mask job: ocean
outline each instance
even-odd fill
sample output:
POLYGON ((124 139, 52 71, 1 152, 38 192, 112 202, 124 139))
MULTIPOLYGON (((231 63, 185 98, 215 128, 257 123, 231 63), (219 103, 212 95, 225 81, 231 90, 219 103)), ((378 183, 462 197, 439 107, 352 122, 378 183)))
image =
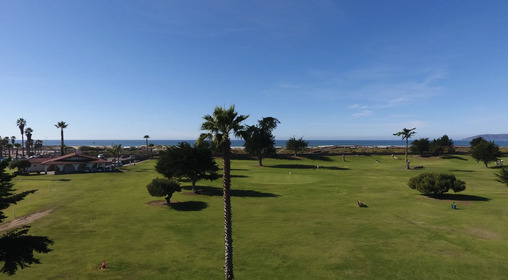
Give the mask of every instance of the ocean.
MULTIPOLYGON (((307 140, 303 139, 308 142, 308 147, 338 146, 374 146, 378 147, 395 146, 405 146, 405 141, 400 140, 307 140)), ((137 147, 146 145, 146 141, 143 139, 139 140, 65 140, 65 145, 70 146, 108 146, 120 144, 124 147, 137 147)), ((191 144, 195 144, 195 140, 149 140, 149 143, 153 143, 155 145, 166 145, 171 146, 176 145, 181 142, 187 142, 191 144)), ((43 146, 53 146, 60 145, 60 140, 43 140, 43 146)), ((454 146, 469 146, 469 140, 454 140, 454 146)), ((234 148, 243 146, 244 140, 232 140, 232 147, 234 148)), ((275 143, 276 147, 285 147, 287 140, 276 140, 275 143)), ((501 147, 508 147, 508 141, 495 141, 495 143, 501 147)))

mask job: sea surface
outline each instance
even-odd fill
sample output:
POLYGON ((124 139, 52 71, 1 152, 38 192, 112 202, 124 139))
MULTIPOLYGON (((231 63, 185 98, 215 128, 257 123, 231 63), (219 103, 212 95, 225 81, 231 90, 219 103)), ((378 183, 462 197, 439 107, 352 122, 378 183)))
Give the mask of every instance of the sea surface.
MULTIPOLYGON (((304 140, 308 142, 309 147, 343 146, 369 146, 376 147, 399 146, 405 146, 405 141, 399 140, 304 140)), ((146 140, 142 139, 138 140, 65 140, 65 145, 70 146, 110 146, 120 144, 124 147, 137 147, 146 145, 146 140)), ((181 142, 187 142, 191 144, 195 144, 195 140, 149 140, 149 143, 153 143, 155 145, 164 145, 171 146, 176 145, 181 142)), ((53 146, 60 145, 60 140, 43 140, 43 146, 53 146)), ((470 140, 454 140, 454 146, 469 146, 470 140)), ((243 147, 244 141, 242 140, 232 140, 232 147, 243 147)), ((287 140, 276 140, 275 143, 276 147, 285 147, 287 140)), ((495 143, 501 147, 508 147, 508 141, 495 141, 495 143)))

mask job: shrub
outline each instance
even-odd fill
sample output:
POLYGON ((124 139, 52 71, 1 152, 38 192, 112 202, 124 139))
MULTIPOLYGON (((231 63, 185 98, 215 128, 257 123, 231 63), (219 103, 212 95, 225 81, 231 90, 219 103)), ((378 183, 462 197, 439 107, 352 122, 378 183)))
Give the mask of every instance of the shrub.
POLYGON ((174 192, 180 192, 181 188, 178 182, 171 180, 163 178, 155 178, 146 186, 149 193, 151 195, 155 197, 161 197, 166 196, 165 200, 167 201, 167 204, 169 207, 170 203, 170 199, 172 196, 174 192))
POLYGON ((455 192, 460 192, 466 190, 466 183, 463 181, 458 179, 452 174, 446 174, 432 173, 426 172, 414 177, 409 179, 408 185, 411 189, 415 189, 419 191, 424 194, 428 194, 439 195, 449 191, 451 189, 455 192))
POLYGON ((502 183, 506 184, 507 187, 508 185, 508 168, 504 168, 502 169, 501 169, 500 173, 494 175, 498 176, 497 177, 497 181, 501 182, 502 183))
POLYGON ((24 174, 28 173, 28 169, 31 165, 30 161, 26 159, 23 159, 19 160, 14 160, 9 163, 9 167, 10 169, 14 169, 17 168, 19 174, 24 174))

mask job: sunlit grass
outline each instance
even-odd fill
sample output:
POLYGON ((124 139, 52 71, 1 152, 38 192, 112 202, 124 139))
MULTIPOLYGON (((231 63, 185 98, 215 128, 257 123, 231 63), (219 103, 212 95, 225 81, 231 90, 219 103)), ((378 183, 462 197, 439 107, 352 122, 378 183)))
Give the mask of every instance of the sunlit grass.
MULTIPOLYGON (((494 178, 498 169, 484 167, 467 156, 458 156, 447 159, 411 157, 411 166, 424 165, 421 170, 405 170, 403 158, 372 156, 347 156, 344 163, 341 156, 318 160, 304 159, 289 160, 264 159, 264 167, 258 167, 256 160, 234 160, 232 164, 234 262, 236 279, 483 279, 504 279, 508 270, 507 211, 508 189, 494 178), (468 184, 462 195, 439 199, 428 198, 407 187, 408 178, 425 171, 450 172, 468 184), (364 202, 369 208, 357 208, 356 200, 364 202), (450 210, 451 201, 456 201, 458 210, 450 210)), ((38 192, 6 211, 8 215, 20 216, 46 209, 54 209, 49 215, 32 224, 31 234, 48 236, 55 241, 53 253, 39 255, 42 264, 20 271, 11 279, 219 279, 223 277, 223 215, 220 181, 197 183, 203 191, 203 195, 190 195, 190 183, 183 183, 185 190, 171 199, 184 207, 172 208, 148 205, 156 199, 148 194, 145 185, 159 175, 155 173, 152 161, 125 168, 121 173, 59 175, 16 177, 16 186, 22 190, 38 188, 38 192), (108 267, 105 271, 97 269, 104 258, 108 267)))

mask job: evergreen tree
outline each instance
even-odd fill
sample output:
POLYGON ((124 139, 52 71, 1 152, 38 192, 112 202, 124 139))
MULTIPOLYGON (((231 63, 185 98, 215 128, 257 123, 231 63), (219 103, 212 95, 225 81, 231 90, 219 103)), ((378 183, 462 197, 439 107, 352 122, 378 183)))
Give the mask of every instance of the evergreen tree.
MULTIPOLYGON (((34 256, 34 252, 41 253, 47 253, 52 250, 47 247, 54 242, 43 236, 32 236, 27 234, 29 230, 30 226, 24 226, 19 228, 5 232, 0 238, 0 264, 4 265, 0 268, 0 272, 10 275, 14 275, 17 271, 18 267, 22 269, 28 267, 32 264, 41 262, 34 256)), ((13 204, 17 204, 17 202, 23 200, 26 196, 35 192, 36 190, 25 191, 17 194, 15 194, 11 180, 15 176, 5 173, 8 162, 3 160, 0 164, 0 223, 8 217, 2 212, 13 204)))

